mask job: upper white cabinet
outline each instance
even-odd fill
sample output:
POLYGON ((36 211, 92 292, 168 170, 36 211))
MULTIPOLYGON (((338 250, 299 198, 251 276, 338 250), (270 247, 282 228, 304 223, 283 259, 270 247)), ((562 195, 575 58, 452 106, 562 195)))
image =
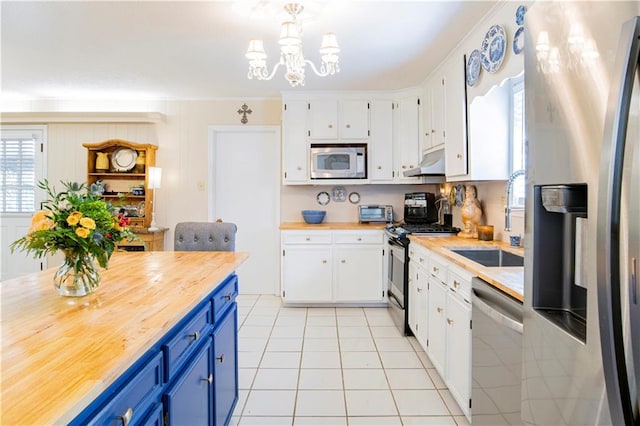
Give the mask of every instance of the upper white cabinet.
POLYGON ((367 139, 369 135, 369 103, 365 100, 344 100, 340 101, 333 99, 320 99, 309 101, 309 130, 308 135, 310 139, 329 139, 333 140, 346 139, 367 139))
POLYGON ((393 172, 393 100, 375 100, 370 102, 370 127, 369 148, 368 152, 369 158, 369 169, 368 173, 370 182, 375 183, 391 183, 394 177, 393 172))
POLYGON ((308 169, 307 132, 306 120, 307 114, 307 102, 299 100, 292 100, 283 103, 282 147, 283 175, 283 182, 286 184, 302 184, 307 183, 309 178, 308 169))
POLYGON ((420 100, 418 95, 414 94, 406 94, 399 97, 394 105, 393 128, 393 146, 394 182, 399 183, 420 183, 420 177, 405 177, 403 172, 418 167, 421 159, 419 129, 420 100))
POLYGON ((445 112, 445 79, 438 73, 427 82, 425 88, 422 103, 422 151, 428 151, 434 148, 439 148, 443 146, 445 142, 445 121, 444 116, 445 112))
POLYGON ((444 116, 446 145, 445 156, 445 169, 447 177, 464 176, 468 173, 467 131, 465 86, 466 82, 464 56, 459 56, 455 55, 445 63, 445 75, 444 79, 445 83, 445 118, 444 116))

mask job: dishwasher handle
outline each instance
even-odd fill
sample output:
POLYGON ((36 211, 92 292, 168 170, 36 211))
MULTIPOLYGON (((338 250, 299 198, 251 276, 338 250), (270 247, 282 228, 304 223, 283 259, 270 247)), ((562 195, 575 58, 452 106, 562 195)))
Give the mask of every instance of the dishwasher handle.
POLYGON ((501 312, 493 307, 483 298, 476 292, 474 292, 472 301, 473 307, 478 309, 485 314, 498 323, 507 327, 521 334, 523 333, 523 323, 501 312))

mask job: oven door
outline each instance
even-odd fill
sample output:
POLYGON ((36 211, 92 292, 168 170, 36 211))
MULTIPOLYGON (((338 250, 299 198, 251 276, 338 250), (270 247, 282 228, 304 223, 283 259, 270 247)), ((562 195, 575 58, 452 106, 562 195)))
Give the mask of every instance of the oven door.
POLYGON ((396 325, 404 335, 406 332, 406 311, 405 286, 406 270, 405 266, 406 260, 406 248, 400 243, 393 239, 388 239, 389 258, 388 273, 388 289, 387 291, 389 311, 396 325))

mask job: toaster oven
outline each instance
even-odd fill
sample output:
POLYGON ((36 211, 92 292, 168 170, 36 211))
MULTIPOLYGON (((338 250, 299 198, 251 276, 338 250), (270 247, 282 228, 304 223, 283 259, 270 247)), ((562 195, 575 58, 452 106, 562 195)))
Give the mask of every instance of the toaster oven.
POLYGON ((393 209, 391 205, 359 205, 359 223, 380 223, 393 222, 393 209))

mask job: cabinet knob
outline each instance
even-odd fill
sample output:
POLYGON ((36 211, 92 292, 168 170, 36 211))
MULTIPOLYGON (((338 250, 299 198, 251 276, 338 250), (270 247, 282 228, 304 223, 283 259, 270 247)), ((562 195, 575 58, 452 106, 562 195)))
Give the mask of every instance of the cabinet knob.
POLYGON ((305 239, 306 241, 310 241, 311 240, 310 237, 306 237, 305 239))
POLYGON ((434 129, 432 129, 431 132, 434 133, 437 131, 434 129))
POLYGON ((438 273, 439 269, 440 268, 434 267, 433 266, 432 270, 434 273, 438 273))
POLYGON ((329 123, 328 128, 332 129, 330 128, 333 128, 333 126, 334 125, 330 124, 329 123))
POLYGON ((406 165, 402 165, 402 169, 406 169, 408 167, 406 165))
POLYGON ((462 154, 457 154, 456 158, 457 156, 457 159, 462 159, 462 154))
POLYGON ((417 292, 419 293, 423 290, 421 288, 417 288, 417 292))
POLYGON ((297 166, 297 170, 299 171, 303 169, 302 168, 301 166, 297 166))
POLYGON ((230 293, 224 296, 224 298, 225 300, 230 301, 232 297, 232 293, 230 293))
POLYGON ((453 285, 455 289, 456 287, 456 289, 460 287, 460 283, 454 280, 453 285))
POLYGON ((424 261, 424 258, 421 258, 420 256, 419 261, 421 263, 425 262, 424 261))
POLYGON ((343 263, 346 263, 346 260, 343 259, 342 258, 341 263, 345 264, 343 263))
POLYGON ((216 361, 217 360, 221 363, 225 362, 224 361, 224 354, 222 354, 218 357, 216 357, 216 361))
POLYGON ((447 317, 447 322, 449 325, 453 324, 453 320, 448 318, 447 317))
POLYGON ((430 134, 431 133, 427 132, 426 131, 425 136, 429 136, 430 134))
POLYGON ((359 237, 358 236, 357 241, 362 241, 362 239, 363 238, 359 237))
POLYGON ((194 341, 199 339, 200 335, 200 333, 199 331, 195 331, 194 333, 188 335, 188 337, 192 338, 194 341))
POLYGON ((325 264, 327 263, 327 260, 323 260, 322 263, 325 264))
POLYGON ((201 381, 205 381, 209 383, 207 384, 212 384, 213 382, 213 374, 209 374, 209 376, 205 378, 202 378, 201 381))
POLYGON ((122 422, 122 426, 128 426, 132 418, 133 414, 133 410, 130 406, 122 416, 117 416, 117 419, 122 422))
POLYGON ((377 169, 380 170, 383 168, 381 166, 377 166, 377 169))
POLYGON ((440 313, 443 311, 443 308, 439 307, 437 307, 437 312, 440 313))
POLYGON ((345 124, 347 125, 344 127, 349 128, 351 127, 350 124, 345 124))

